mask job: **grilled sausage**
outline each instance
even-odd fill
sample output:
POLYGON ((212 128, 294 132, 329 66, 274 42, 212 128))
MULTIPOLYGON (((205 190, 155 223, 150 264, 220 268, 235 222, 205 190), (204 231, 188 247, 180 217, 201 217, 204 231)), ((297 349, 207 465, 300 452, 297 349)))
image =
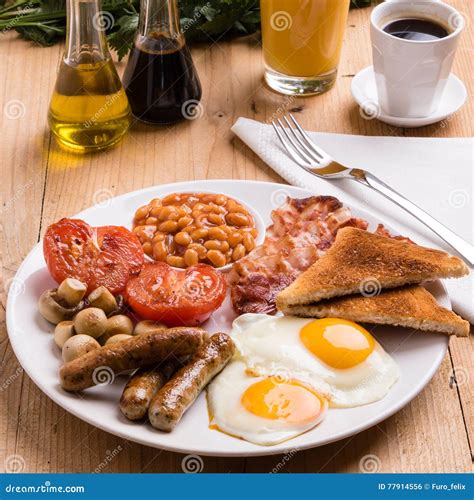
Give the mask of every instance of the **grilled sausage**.
POLYGON ((124 416, 130 420, 139 420, 145 417, 151 401, 157 392, 168 380, 171 376, 181 364, 176 361, 167 361, 161 363, 155 367, 140 368, 131 376, 124 389, 120 400, 119 407, 124 416))
POLYGON ((60 384, 66 391, 79 391, 106 382, 110 383, 116 374, 124 371, 152 365, 164 360, 171 356, 177 357, 192 354, 199 348, 203 341, 204 330, 192 327, 178 327, 165 330, 158 330, 98 348, 62 366, 60 370, 60 384))
POLYGON ((196 399, 202 390, 214 376, 219 373, 233 356, 235 349, 235 344, 229 336, 223 333, 217 333, 204 343, 194 355, 186 366, 179 370, 158 392, 151 402, 148 413, 149 419, 153 427, 159 430, 171 432, 186 411, 196 399))

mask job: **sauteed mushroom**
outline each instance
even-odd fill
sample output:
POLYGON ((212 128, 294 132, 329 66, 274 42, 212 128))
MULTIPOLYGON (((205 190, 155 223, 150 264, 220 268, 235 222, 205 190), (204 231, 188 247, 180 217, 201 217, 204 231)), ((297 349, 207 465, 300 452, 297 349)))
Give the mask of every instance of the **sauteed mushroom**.
POLYGON ((103 344, 108 341, 108 339, 116 335, 132 335, 133 329, 133 324, 131 320, 128 316, 124 315, 115 315, 107 319, 105 333, 100 337, 99 342, 103 344))
POLYGON ((88 300, 89 304, 93 307, 102 309, 107 315, 117 310, 118 306, 117 302, 115 298, 109 290, 105 286, 101 286, 89 293, 88 300))
POLYGON ((77 305, 84 297, 87 290, 87 286, 83 283, 76 279, 72 278, 67 278, 60 284, 57 290, 57 300, 64 304, 72 307, 77 305))
POLYGON ((63 321, 58 324, 55 329, 54 334, 54 340, 57 346, 62 349, 66 341, 74 335, 74 321, 63 321))
POLYGON ((63 305, 59 300, 57 296, 57 289, 53 289, 47 290, 40 297, 38 306, 40 314, 50 323, 57 324, 63 321, 72 319, 76 313, 78 313, 84 306, 84 302, 80 301, 77 305, 73 306, 63 305))
POLYGON ((94 338, 98 338, 105 333, 107 322, 107 318, 103 310, 96 307, 90 307, 79 312, 74 319, 74 328, 77 333, 87 335, 94 338))
POLYGON ((119 334, 111 337, 106 341, 105 345, 109 345, 114 343, 121 342, 130 338, 132 338, 132 335, 123 334, 119 334))
POLYGON ((64 343, 62 350, 62 355, 64 362, 68 362, 73 360, 87 353, 92 350, 99 348, 100 344, 96 340, 91 337, 87 335, 75 335, 64 343))
POLYGON ((167 328, 165 324, 157 321, 149 320, 143 320, 139 322, 138 322, 135 327, 133 331, 133 335, 140 335, 163 328, 167 328))

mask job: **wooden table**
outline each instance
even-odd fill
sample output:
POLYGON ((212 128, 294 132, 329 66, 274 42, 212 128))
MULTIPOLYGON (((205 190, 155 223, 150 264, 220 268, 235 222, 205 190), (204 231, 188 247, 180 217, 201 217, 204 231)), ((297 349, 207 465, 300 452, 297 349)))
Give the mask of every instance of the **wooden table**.
MULTIPOLYGON (((17 119, 2 115, 2 173, 1 178, 3 229, 1 233, 4 289, 22 261, 49 224, 64 216, 70 216, 100 200, 99 196, 124 193, 147 186, 184 180, 230 178, 282 181, 228 130, 240 115, 265 122, 281 105, 295 112, 306 127, 323 131, 351 134, 447 137, 472 135, 472 101, 454 116, 441 124, 415 130, 398 129, 362 117, 350 94, 351 77, 371 62, 368 20, 370 9, 351 12, 337 86, 324 96, 295 100, 273 93, 262 85, 262 61, 260 45, 256 37, 193 49, 193 54, 203 85, 204 117, 169 128, 150 128, 137 125, 119 146, 107 152, 91 156, 77 156, 63 151, 56 145, 46 125, 46 115, 62 47, 41 48, 18 39, 14 34, 2 35, 0 41, 2 68, 1 106, 18 111, 17 119)), ((473 394, 472 390, 473 340, 451 339, 449 352, 431 383, 411 404, 383 423, 346 440, 286 457, 279 456, 233 459, 204 458, 204 472, 270 472, 274 467, 287 472, 359 472, 361 460, 374 458, 380 472, 471 472, 474 437, 473 394), (467 381, 457 387, 451 380, 453 367, 460 368, 467 381)), ((9 344, 4 319, 5 296, 4 292, 2 298, 0 341, 0 470, 6 460, 16 455, 27 472, 90 472, 97 469, 107 472, 180 472, 183 456, 128 442, 99 430, 70 415, 44 395, 21 370, 9 344)), ((472 21, 462 39, 455 63, 455 71, 473 91, 473 25, 472 21)), ((470 21, 474 20, 474 7, 471 0, 450 0, 470 21)))

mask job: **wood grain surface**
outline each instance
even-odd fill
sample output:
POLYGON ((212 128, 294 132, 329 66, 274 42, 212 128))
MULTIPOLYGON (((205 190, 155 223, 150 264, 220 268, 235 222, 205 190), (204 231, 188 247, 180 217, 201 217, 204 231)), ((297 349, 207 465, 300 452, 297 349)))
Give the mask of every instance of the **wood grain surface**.
MULTIPOLYGON (((239 115, 265 121, 281 106, 297 113, 303 125, 314 130, 351 134, 438 137, 472 136, 472 100, 460 111, 440 124, 413 130, 399 129, 362 117, 350 94, 352 77, 371 62, 368 20, 370 9, 351 11, 337 85, 328 93, 319 97, 293 99, 275 94, 263 85, 261 47, 257 37, 193 48, 193 54, 203 85, 203 117, 171 128, 154 128, 136 124, 119 147, 98 155, 79 156, 62 151, 53 140, 46 124, 46 113, 63 47, 42 48, 19 40, 14 33, 0 36, 2 74, 0 92, 3 110, 1 127, 2 301, 0 319, 0 469, 36 472, 181 472, 184 456, 135 444, 98 430, 67 413, 41 392, 21 369, 10 347, 5 326, 6 293, 15 271, 49 224, 61 217, 72 215, 107 196, 116 195, 151 185, 187 180, 228 178, 282 181, 230 132, 230 127, 239 115)), ((385 472, 473 472, 472 451, 474 444, 473 364, 474 342, 470 340, 451 339, 449 352, 431 383, 412 403, 383 423, 346 440, 308 451, 260 458, 223 459, 202 457, 203 472, 357 472, 364 469, 385 472)), ((472 0, 450 0, 467 18, 468 25, 457 54, 454 72, 463 79, 472 95, 474 6, 472 0)))

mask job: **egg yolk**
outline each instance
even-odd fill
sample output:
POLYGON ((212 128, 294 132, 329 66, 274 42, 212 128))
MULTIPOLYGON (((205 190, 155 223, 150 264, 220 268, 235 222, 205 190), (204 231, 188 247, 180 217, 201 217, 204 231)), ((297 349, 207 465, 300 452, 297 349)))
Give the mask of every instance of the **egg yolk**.
POLYGON ((300 331, 300 339, 308 350, 322 361, 331 367, 341 369, 345 369, 353 367, 363 362, 373 351, 375 344, 374 339, 369 332, 356 323, 346 320, 335 318, 324 318, 307 323, 300 331))
POLYGON ((283 420, 294 423, 314 420, 324 411, 327 405, 326 401, 309 387, 304 384, 294 380, 284 382, 280 382, 270 377, 250 385, 243 394, 241 400, 243 406, 250 412, 260 417, 275 420, 283 420))

